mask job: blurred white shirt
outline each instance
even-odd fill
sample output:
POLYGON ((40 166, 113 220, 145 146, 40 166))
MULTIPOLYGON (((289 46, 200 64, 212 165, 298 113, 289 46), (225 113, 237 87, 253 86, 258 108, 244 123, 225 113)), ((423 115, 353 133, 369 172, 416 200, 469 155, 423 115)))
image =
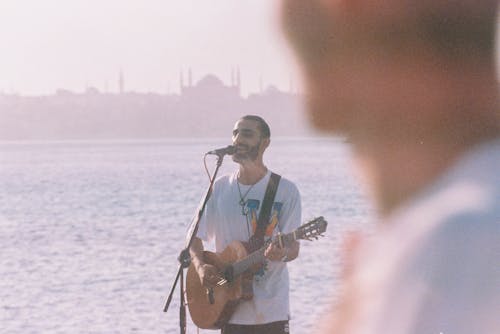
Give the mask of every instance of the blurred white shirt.
POLYGON ((347 322, 346 332, 351 334, 386 333, 424 334, 500 333, 500 139, 477 148, 465 156, 441 178, 430 187, 379 225, 379 229, 372 238, 361 245, 354 263, 354 271, 348 285, 353 300, 350 309, 352 320, 347 322))

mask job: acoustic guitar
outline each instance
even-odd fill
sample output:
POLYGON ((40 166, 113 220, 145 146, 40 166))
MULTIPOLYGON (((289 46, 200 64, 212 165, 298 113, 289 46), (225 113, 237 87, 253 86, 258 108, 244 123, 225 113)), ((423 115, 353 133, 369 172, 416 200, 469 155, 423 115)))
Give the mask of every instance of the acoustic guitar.
POLYGON ((234 241, 230 244, 220 253, 204 251, 204 262, 215 266, 220 272, 221 279, 214 288, 208 289, 202 285, 199 277, 192 263, 188 269, 186 279, 186 287, 187 303, 192 320, 201 329, 219 329, 227 323, 239 302, 245 298, 242 283, 243 275, 265 261, 264 251, 271 242, 282 247, 295 240, 307 240, 318 239, 326 230, 327 224, 322 215, 306 223, 291 233, 278 235, 266 242, 263 247, 252 253, 248 254, 242 242, 234 241))

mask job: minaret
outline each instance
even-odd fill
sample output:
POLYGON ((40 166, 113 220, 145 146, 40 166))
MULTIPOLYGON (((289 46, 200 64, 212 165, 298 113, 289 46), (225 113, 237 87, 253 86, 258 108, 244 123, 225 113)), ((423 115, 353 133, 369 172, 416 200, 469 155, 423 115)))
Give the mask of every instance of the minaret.
POLYGON ((123 94, 124 92, 124 78, 123 73, 121 68, 119 72, 118 86, 119 90, 119 94, 123 94))
POLYGON ((184 87, 183 73, 181 69, 180 71, 179 83, 180 85, 180 94, 182 95, 184 87))
POLYGON ((237 67, 236 74, 236 86, 239 97, 241 93, 241 84, 240 71, 239 67, 237 67))
POLYGON ((236 74, 236 86, 238 87, 238 91, 240 90, 241 84, 240 71, 239 67, 237 67, 236 74))

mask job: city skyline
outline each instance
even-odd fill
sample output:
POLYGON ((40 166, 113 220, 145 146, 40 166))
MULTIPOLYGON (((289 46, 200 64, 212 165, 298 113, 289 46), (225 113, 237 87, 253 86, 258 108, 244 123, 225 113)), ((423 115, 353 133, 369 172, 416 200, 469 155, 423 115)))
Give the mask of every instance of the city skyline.
POLYGON ((306 120, 301 95, 270 86, 257 93, 241 96, 239 74, 233 70, 231 80, 225 82, 216 76, 211 74, 204 76, 197 81, 190 71, 185 78, 179 77, 180 94, 141 93, 125 90, 126 81, 123 75, 118 76, 117 84, 120 88, 118 92, 111 93, 101 92, 96 87, 88 87, 83 93, 60 89, 53 95, 31 96, 0 94, 0 140, 45 140, 100 139, 136 139, 196 137, 224 137, 232 127, 235 120, 246 114, 254 114, 263 116, 273 128, 273 133, 278 136, 299 136, 310 135, 311 131, 306 120))
MULTIPOLYGON (((228 79, 219 76, 212 73, 206 73, 198 75, 189 67, 184 71, 179 69, 179 74, 176 79, 168 80, 164 91, 144 91, 128 89, 127 72, 121 69, 116 74, 114 80, 107 80, 100 85, 89 82, 85 82, 80 89, 71 89, 64 87, 57 87, 54 91, 43 94, 23 94, 15 91, 3 90, 0 89, 0 95, 16 95, 30 97, 56 95, 58 91, 68 91, 76 94, 80 93, 84 93, 90 89, 96 90, 102 93, 117 93, 121 94, 126 93, 131 93, 169 95, 182 95, 182 87, 196 86, 202 80, 207 77, 214 77, 224 83, 228 82, 233 86, 233 81, 238 83, 239 89, 245 85, 244 75, 241 74, 239 67, 231 68, 227 75, 228 79)), ((271 82, 265 82, 263 77, 259 77, 258 86, 255 91, 246 90, 246 94, 241 94, 242 97, 247 97, 251 95, 261 93, 270 88, 286 92, 298 94, 299 90, 291 76, 287 87, 281 87, 271 82)))

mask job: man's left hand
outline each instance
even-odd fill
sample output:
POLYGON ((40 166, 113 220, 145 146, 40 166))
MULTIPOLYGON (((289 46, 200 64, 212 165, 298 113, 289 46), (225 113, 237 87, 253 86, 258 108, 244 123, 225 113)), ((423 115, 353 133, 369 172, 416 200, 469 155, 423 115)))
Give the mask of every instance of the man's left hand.
POLYGON ((268 259, 272 261, 281 261, 287 255, 288 251, 289 250, 285 247, 281 248, 277 245, 274 245, 272 242, 266 249, 264 253, 264 256, 268 259))

